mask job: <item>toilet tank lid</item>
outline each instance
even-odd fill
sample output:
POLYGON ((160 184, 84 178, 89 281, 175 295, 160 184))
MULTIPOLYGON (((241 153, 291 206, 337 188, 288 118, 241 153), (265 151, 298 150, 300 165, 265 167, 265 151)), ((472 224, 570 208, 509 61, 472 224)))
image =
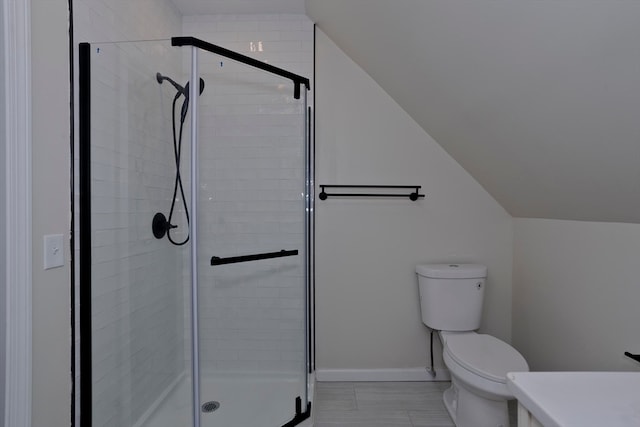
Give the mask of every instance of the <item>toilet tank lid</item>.
POLYGON ((458 278, 462 279, 467 278, 485 278, 487 275, 487 267, 479 264, 455 264, 428 264, 418 265, 416 268, 416 273, 424 277, 433 278, 458 278))

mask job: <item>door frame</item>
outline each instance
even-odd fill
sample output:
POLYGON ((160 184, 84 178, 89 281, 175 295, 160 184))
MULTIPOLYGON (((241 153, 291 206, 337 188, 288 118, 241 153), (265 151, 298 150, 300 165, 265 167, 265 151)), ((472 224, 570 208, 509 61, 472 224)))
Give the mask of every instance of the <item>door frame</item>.
POLYGON ((31 427, 32 377, 32 242, 31 201, 32 197, 31 154, 31 49, 30 2, 22 0, 2 0, 4 40, 5 133, 6 149, 5 181, 6 197, 6 225, 6 275, 5 362, 5 407, 4 426, 31 427))

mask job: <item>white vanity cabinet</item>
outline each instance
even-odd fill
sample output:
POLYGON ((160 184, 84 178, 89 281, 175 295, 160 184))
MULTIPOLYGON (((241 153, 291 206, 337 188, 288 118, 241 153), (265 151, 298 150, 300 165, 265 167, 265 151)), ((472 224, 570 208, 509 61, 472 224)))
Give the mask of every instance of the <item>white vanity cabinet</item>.
POLYGON ((507 386, 518 401, 518 427, 640 427, 640 372, 518 372, 507 374, 507 386))

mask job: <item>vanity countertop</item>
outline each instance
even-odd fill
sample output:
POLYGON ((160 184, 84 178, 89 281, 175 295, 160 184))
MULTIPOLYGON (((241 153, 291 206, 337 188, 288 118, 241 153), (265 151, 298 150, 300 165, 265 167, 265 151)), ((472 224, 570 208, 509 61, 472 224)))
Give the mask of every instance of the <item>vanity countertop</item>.
POLYGON ((518 372, 507 374, 507 386, 519 402, 523 406, 541 423, 546 427, 623 427, 640 426, 640 372, 518 372))

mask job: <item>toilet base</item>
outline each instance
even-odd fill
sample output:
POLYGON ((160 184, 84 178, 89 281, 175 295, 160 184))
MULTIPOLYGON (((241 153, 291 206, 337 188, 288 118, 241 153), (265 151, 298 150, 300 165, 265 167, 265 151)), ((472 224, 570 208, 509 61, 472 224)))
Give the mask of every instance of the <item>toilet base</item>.
POLYGON ((509 427, 508 405, 506 400, 495 400, 475 394, 460 385, 456 378, 452 377, 451 387, 446 390, 443 395, 444 404, 452 419, 457 427, 509 427))

